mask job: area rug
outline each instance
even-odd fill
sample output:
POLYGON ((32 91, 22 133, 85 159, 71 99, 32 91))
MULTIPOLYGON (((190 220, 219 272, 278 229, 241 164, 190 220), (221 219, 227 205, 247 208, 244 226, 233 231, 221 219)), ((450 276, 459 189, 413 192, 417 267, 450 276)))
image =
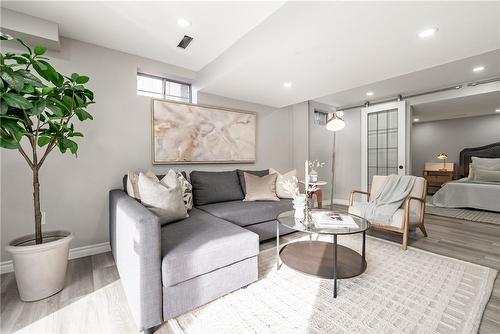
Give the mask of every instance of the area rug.
POLYGON ((500 213, 493 212, 489 211, 478 210, 464 209, 446 208, 431 206, 428 205, 426 208, 426 213, 428 214, 447 217, 454 218, 471 221, 488 223, 493 224, 500 225, 500 213))
MULTIPOLYGON (((476 333, 485 307, 489 299, 497 272, 493 269, 411 248, 402 252, 401 245, 367 236, 367 270, 361 276, 340 281, 338 297, 334 300, 332 281, 304 275, 283 265, 276 272, 275 259, 275 247, 261 252, 259 260, 260 277, 258 281, 245 288, 236 291, 168 322, 173 333, 388 333, 476 333)), ((339 243, 360 251, 362 238, 358 235, 339 237, 339 243)))

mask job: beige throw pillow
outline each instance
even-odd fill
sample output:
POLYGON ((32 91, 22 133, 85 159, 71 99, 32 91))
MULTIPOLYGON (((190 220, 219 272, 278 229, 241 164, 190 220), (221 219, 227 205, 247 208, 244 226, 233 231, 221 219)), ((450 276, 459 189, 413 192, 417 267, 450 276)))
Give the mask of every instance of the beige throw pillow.
POLYGON ((277 197, 282 198, 293 198, 296 194, 292 193, 290 188, 298 188, 298 182, 296 178, 296 169, 292 170, 283 174, 281 174, 274 169, 270 167, 269 172, 271 174, 277 174, 276 185, 276 193, 277 197))
POLYGON ((164 224, 176 221, 188 217, 187 210, 182 198, 182 192, 181 187, 173 170, 171 174, 170 171, 159 183, 157 179, 150 178, 145 173, 140 173, 138 179, 138 188, 141 198, 142 203, 149 208, 160 217, 160 223, 164 224))
MULTIPOLYGON (((127 181, 126 188, 128 195, 135 198, 140 201, 141 199, 138 187, 139 172, 132 171, 128 171, 127 176, 127 181)), ((153 179, 154 180, 158 181, 158 179, 155 174, 151 171, 147 171, 145 175, 153 179)))
POLYGON ((276 195, 276 184, 277 174, 272 174, 260 177, 255 175, 250 174, 245 172, 244 175, 246 187, 246 192, 245 197, 242 201, 279 201, 279 199, 276 195))

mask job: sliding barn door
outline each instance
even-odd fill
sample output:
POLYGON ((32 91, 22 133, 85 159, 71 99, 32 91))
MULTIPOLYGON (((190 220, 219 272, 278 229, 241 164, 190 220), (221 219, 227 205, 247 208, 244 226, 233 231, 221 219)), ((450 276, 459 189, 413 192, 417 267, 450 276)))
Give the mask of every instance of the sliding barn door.
POLYGON ((361 173, 362 189, 366 191, 370 189, 372 179, 374 175, 407 174, 407 155, 409 132, 409 127, 407 125, 407 106, 405 101, 400 102, 393 102, 362 108, 361 113, 361 173))

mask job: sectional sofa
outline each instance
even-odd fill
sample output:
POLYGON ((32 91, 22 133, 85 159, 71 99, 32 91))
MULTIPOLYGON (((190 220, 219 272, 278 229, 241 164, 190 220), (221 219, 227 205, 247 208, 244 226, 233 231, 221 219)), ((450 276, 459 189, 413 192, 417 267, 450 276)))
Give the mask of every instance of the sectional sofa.
MULTIPOLYGON (((193 192, 194 207, 189 212, 189 218, 162 226, 158 216, 126 193, 126 175, 124 179, 124 188, 111 190, 109 194, 109 206, 110 240, 112 251, 131 310, 139 329, 147 333, 163 322, 256 281, 258 276, 258 264, 259 242, 276 236, 276 215, 292 208, 291 200, 243 202, 245 187, 242 170, 222 172, 209 172, 193 171, 190 175, 193 192)), ((260 171, 246 171, 258 175, 266 175, 268 170, 260 171)), ((280 235, 293 232, 281 226, 280 235)))

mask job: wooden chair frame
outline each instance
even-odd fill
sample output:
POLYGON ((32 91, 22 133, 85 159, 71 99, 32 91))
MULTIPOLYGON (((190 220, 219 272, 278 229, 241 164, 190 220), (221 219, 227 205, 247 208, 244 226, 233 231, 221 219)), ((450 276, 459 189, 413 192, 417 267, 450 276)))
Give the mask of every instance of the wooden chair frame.
MULTIPOLYGON (((393 226, 387 225, 371 225, 371 228, 375 229, 395 232, 403 234, 402 250, 407 250, 409 234, 410 226, 410 206, 412 201, 416 201, 420 202, 420 210, 419 223, 414 225, 420 229, 425 237, 427 237, 427 234, 424 223, 425 212, 426 202, 426 196, 427 192, 428 184, 427 180, 424 180, 424 184, 423 191, 421 197, 417 197, 411 196, 407 197, 403 205, 404 209, 404 223, 402 228, 398 228, 393 226)), ((367 195, 369 201, 370 197, 370 192, 368 192, 357 190, 353 190, 350 195, 349 202, 349 207, 351 207, 353 203, 355 193, 367 195)))

